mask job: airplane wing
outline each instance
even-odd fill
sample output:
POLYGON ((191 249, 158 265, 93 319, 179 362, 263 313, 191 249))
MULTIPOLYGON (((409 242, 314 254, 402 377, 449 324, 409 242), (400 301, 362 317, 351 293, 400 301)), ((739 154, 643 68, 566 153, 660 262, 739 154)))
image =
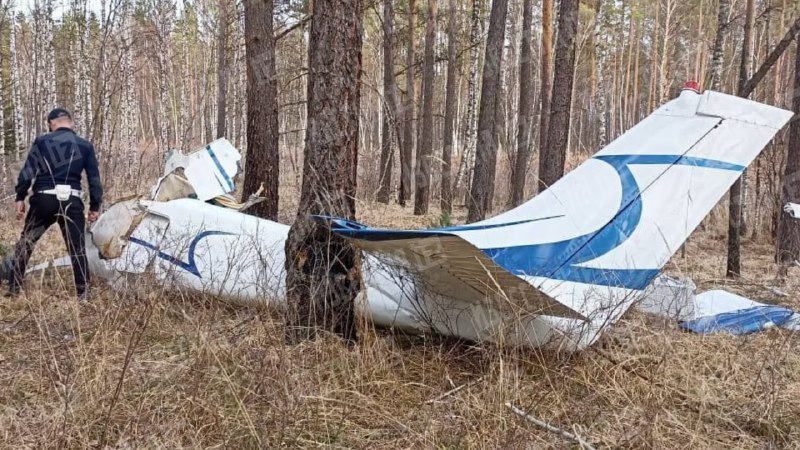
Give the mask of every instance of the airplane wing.
POLYGON ((420 231, 377 230, 342 220, 332 220, 333 230, 369 252, 390 255, 415 276, 444 295, 461 296, 469 287, 494 284, 498 291, 509 290, 516 303, 532 303, 551 316, 554 328, 576 330, 581 335, 573 340, 579 348, 591 344, 605 326, 617 320, 624 313, 752 161, 792 116, 791 112, 721 93, 684 90, 678 98, 669 102, 533 199, 503 214, 468 226, 420 231), (440 270, 429 270, 430 259, 413 259, 414 247, 441 246, 440 270), (576 316, 589 319, 580 324, 543 297, 553 300, 576 316), (444 270, 452 276, 444 286, 439 278, 444 270), (475 278, 479 266, 492 275, 475 278), (542 295, 530 294, 525 283, 542 295))

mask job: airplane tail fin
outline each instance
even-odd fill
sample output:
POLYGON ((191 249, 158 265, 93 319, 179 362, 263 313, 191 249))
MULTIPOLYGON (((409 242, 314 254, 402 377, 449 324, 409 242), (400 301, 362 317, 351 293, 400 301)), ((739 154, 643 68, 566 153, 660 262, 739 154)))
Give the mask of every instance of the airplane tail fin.
POLYGON ((666 104, 539 195, 515 209, 474 225, 486 228, 458 234, 483 250, 499 265, 520 276, 640 290, 647 286, 747 167, 791 117, 791 112, 740 98, 709 91, 701 95, 691 90, 684 90, 680 97, 666 104), (530 220, 544 217, 549 220, 530 220))
MULTIPOLYGON (((427 231, 458 237, 480 251, 496 266, 524 281, 572 311, 588 319, 579 339, 578 347, 590 344, 605 326, 617 320, 636 299, 636 294, 647 286, 749 165, 792 116, 791 112, 737 97, 709 91, 700 94, 693 90, 684 90, 678 98, 667 103, 537 196, 518 207, 492 218, 467 226, 427 231)), ((375 253, 401 244, 402 233, 419 233, 366 229, 337 229, 333 230, 356 241, 357 245, 375 253)), ((573 319, 557 319, 552 326, 564 328, 575 324, 565 322, 573 319)), ((455 264, 465 254, 447 260, 448 265, 455 264)))

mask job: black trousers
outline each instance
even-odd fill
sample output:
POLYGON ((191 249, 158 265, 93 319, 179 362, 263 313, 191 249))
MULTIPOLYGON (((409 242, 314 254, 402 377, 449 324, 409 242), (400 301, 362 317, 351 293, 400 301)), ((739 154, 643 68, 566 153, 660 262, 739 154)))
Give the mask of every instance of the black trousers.
POLYGON ((23 282, 27 264, 36 243, 52 224, 58 223, 72 263, 75 284, 78 295, 84 295, 89 279, 89 274, 85 246, 85 226, 84 205, 80 198, 72 197, 67 201, 62 202, 57 199, 55 195, 47 194, 34 194, 30 199, 30 208, 26 217, 24 228, 19 241, 15 248, 13 267, 8 280, 10 291, 18 291, 23 282))

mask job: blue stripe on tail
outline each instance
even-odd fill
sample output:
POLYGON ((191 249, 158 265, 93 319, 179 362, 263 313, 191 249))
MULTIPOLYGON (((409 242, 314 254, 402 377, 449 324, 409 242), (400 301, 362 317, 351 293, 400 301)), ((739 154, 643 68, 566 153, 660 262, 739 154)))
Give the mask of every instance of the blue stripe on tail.
POLYGON ((618 211, 611 221, 598 230, 588 234, 559 242, 499 248, 483 249, 498 265, 517 275, 536 276, 567 281, 642 290, 659 274, 659 269, 612 269, 582 267, 578 265, 593 260, 618 247, 630 237, 639 225, 643 207, 640 189, 630 169, 630 165, 683 165, 741 172, 746 167, 721 161, 677 155, 601 155, 594 158, 612 166, 619 175, 623 193, 618 211))

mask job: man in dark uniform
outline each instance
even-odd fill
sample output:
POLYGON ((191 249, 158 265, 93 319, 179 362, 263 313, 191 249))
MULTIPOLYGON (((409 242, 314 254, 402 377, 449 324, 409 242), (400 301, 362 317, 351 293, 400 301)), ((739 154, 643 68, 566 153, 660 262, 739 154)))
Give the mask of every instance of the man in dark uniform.
POLYGON ((22 286, 27 264, 35 244, 52 224, 57 222, 71 258, 78 298, 86 300, 89 277, 84 234, 85 226, 84 205, 81 197, 81 177, 85 170, 88 179, 90 203, 88 222, 94 222, 97 218, 103 193, 95 150, 91 143, 77 135, 73 130, 74 124, 71 114, 66 109, 57 108, 48 113, 47 120, 50 132, 36 138, 19 175, 16 187, 16 211, 17 221, 25 215, 25 223, 21 237, 15 248, 13 267, 8 280, 9 295, 16 295, 22 286), (31 186, 30 209, 26 215, 25 199, 31 186))

